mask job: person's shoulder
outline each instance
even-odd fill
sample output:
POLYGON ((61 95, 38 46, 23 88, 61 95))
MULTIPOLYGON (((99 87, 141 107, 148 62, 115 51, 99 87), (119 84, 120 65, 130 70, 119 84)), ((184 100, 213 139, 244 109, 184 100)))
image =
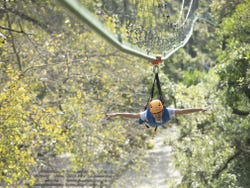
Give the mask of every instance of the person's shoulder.
POLYGON ((164 109, 168 111, 174 111, 175 109, 171 107, 164 106, 164 109))
POLYGON ((147 109, 138 113, 141 115, 139 116, 146 115, 148 110, 147 109))
POLYGON ((174 117, 176 112, 176 109, 171 107, 169 107, 165 109, 167 110, 169 115, 171 116, 169 117, 174 117))
POLYGON ((167 110, 175 110, 175 108, 171 107, 166 107, 167 110))

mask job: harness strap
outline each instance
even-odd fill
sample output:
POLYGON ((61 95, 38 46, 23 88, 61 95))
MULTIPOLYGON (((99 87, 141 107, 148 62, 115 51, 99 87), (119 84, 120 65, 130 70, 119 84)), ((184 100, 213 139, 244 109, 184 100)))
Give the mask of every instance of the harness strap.
POLYGON ((156 82, 159 95, 159 98, 162 103, 163 105, 164 103, 164 99, 162 93, 160 81, 158 74, 159 73, 155 73, 155 78, 156 82))
POLYGON ((147 102, 144 108, 146 110, 150 102, 153 98, 154 96, 154 92, 155 84, 156 84, 158 91, 159 95, 159 99, 162 103, 163 105, 164 103, 164 99, 162 93, 160 81, 159 77, 158 72, 156 72, 154 78, 153 84, 151 88, 150 97, 149 97, 147 102))
POLYGON ((157 132, 157 130, 158 126, 156 126, 154 130, 154 134, 158 133, 157 132))
POLYGON ((154 91, 156 79, 156 77, 154 77, 154 80, 151 88, 150 97, 148 99, 146 104, 144 108, 146 110, 148 106, 150 101, 152 100, 154 95, 154 91))

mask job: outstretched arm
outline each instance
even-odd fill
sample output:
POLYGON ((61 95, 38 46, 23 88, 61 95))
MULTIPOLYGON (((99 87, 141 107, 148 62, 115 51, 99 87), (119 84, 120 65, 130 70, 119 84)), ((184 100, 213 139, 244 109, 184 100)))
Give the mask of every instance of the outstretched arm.
POLYGON ((176 109, 175 112, 177 114, 188 114, 196 112, 203 112, 207 111, 207 108, 190 108, 188 109, 176 109))
POLYGON ((139 119, 140 118, 140 114, 138 113, 110 113, 105 115, 108 117, 118 117, 116 116, 128 118, 139 119))

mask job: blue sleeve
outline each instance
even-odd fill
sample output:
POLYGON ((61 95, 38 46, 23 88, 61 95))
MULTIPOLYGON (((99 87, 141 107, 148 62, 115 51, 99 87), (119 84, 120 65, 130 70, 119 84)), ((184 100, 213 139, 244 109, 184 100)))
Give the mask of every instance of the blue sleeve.
POLYGON ((140 113, 139 124, 143 124, 145 122, 146 118, 147 110, 144 111, 140 113))
POLYGON ((170 120, 171 118, 175 117, 175 109, 173 108, 167 108, 169 115, 170 120))
POLYGON ((145 122, 141 119, 138 120, 139 124, 143 124, 145 122))

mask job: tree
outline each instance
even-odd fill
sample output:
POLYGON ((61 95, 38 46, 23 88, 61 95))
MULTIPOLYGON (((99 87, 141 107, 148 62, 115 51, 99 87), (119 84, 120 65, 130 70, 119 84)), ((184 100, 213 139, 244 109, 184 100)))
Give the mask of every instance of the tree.
POLYGON ((226 4, 222 2, 214 1, 212 5, 212 15, 216 16, 220 15, 216 21, 219 24, 214 33, 210 33, 215 40, 207 46, 209 53, 207 59, 211 59, 213 65, 197 85, 186 86, 179 84, 176 90, 176 100, 177 106, 196 106, 198 102, 210 107, 210 112, 206 117, 202 116, 178 118, 179 121, 184 127, 179 128, 180 133, 178 141, 175 144, 176 152, 176 163, 183 173, 183 179, 180 187, 242 187, 246 187, 249 183, 249 174, 247 169, 249 166, 249 89, 249 41, 248 33, 249 31, 249 21, 245 19, 248 17, 249 2, 245 1, 239 1, 226 4), (229 9, 224 9, 225 5, 229 9), (214 49, 210 50, 211 46, 214 49))
POLYGON ((24 1, 4 1, 1 10, 1 32, 8 40, 1 46, 0 93, 0 108, 1 116, 0 127, 1 131, 0 144, 0 184, 8 186, 34 185, 36 172, 45 167, 49 167, 53 158, 58 155, 70 153, 73 171, 80 169, 90 172, 97 172, 101 163, 111 163, 121 167, 124 162, 132 162, 143 150, 137 150, 145 146, 143 131, 135 129, 133 121, 125 125, 119 120, 108 124, 105 120, 105 114, 108 110, 141 108, 136 105, 141 102, 143 95, 133 93, 144 89, 141 85, 143 77, 139 68, 143 63, 137 59, 119 53, 94 34, 84 25, 68 14, 53 1, 37 2, 26 0, 24 1), (129 158, 130 152, 134 152, 134 157, 129 158), (132 106, 132 101, 138 101, 132 106), (135 84, 139 89, 134 89, 135 84), (136 67, 133 62, 137 62, 136 67))

